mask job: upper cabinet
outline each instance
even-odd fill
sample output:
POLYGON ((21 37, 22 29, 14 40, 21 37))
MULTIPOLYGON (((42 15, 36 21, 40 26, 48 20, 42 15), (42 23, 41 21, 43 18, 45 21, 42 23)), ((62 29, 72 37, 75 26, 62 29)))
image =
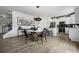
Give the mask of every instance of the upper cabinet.
POLYGON ((75 10, 75 19, 76 23, 78 23, 79 25, 79 7, 76 7, 75 10))

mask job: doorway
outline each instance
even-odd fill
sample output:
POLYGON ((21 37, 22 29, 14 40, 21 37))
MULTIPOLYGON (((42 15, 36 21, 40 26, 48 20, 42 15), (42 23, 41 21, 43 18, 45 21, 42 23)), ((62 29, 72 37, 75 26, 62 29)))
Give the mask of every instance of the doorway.
POLYGON ((59 32, 61 32, 65 33, 65 25, 64 27, 65 23, 63 20, 63 22, 59 22, 59 32))

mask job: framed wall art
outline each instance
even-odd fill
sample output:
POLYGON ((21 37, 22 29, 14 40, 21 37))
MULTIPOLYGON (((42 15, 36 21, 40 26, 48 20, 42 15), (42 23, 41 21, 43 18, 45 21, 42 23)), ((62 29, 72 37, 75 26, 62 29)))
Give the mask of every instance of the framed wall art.
POLYGON ((34 25, 35 22, 33 21, 35 20, 25 19, 22 17, 17 17, 17 24, 21 26, 30 26, 34 25))
POLYGON ((23 23, 24 18, 22 17, 17 17, 17 23, 18 25, 22 25, 23 23))

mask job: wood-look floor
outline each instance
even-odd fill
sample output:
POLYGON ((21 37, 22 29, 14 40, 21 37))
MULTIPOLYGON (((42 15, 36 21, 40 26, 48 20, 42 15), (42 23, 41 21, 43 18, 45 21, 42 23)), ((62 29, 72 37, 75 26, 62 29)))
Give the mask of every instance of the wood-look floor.
POLYGON ((2 41, 3 43, 2 39, 2 35, 0 33, 0 52, 2 52, 2 41))
POLYGON ((62 33, 63 34, 58 34, 58 36, 56 37, 51 36, 53 37, 47 37, 47 42, 44 40, 43 46, 41 41, 38 42, 34 42, 30 40, 29 39, 27 43, 26 40, 24 36, 17 37, 6 39, 3 40, 3 52, 6 53, 12 53, 10 52, 15 53, 75 53, 79 52, 79 43, 76 43, 69 40, 68 35, 66 35, 62 33))

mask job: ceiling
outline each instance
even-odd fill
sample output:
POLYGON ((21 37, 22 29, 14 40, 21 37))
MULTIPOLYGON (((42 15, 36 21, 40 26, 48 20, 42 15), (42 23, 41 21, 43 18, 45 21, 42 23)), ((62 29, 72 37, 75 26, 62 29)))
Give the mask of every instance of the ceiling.
POLYGON ((17 11, 31 15, 36 16, 48 17, 52 17, 59 16, 71 13, 71 12, 75 12, 74 11, 75 6, 41 6, 38 8, 35 7, 37 6, 0 6, 0 15, 6 14, 13 10, 16 11, 17 11))

